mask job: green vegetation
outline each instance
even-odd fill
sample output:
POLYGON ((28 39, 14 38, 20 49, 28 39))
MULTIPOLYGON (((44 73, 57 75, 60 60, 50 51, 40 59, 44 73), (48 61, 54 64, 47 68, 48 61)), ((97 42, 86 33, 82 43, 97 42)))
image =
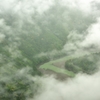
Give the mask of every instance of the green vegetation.
MULTIPOLYGON (((95 22, 96 22, 96 18, 95 20, 96 15, 91 14, 87 14, 79 9, 77 8, 70 8, 69 5, 65 7, 65 6, 61 4, 59 0, 54 0, 55 4, 50 6, 51 7, 46 10, 42 12, 44 13, 39 13, 38 10, 41 10, 42 11, 41 7, 38 9, 37 8, 30 5, 30 7, 26 5, 24 10, 24 0, 21 1, 17 0, 13 0, 19 5, 14 5, 12 1, 13 8, 9 8, 6 4, 3 9, 1 5, 0 10, 0 100, 25 100, 28 98, 33 98, 38 89, 39 86, 41 85, 34 81, 34 77, 39 76, 41 77, 43 74, 40 72, 39 67, 40 65, 40 69, 49 70, 59 74, 60 73, 70 77, 74 77, 77 72, 82 71, 89 74, 95 71, 95 64, 99 58, 99 54, 91 56, 86 56, 78 58, 77 59, 75 55, 64 57, 70 53, 63 49, 65 45, 65 44, 72 43, 76 45, 74 42, 79 39, 77 39, 77 35, 74 39, 70 38, 72 34, 73 38, 75 34, 82 35, 82 36, 86 35, 85 31, 87 32, 88 27, 95 22), (65 65, 66 69, 62 69, 55 66, 52 64, 60 61, 66 61, 65 65), (94 57, 93 60, 89 59, 93 57, 94 57), (31 10, 27 10, 31 8, 33 8, 31 10), (22 5, 21 9, 20 5, 22 5)), ((3 5, 7 0, 2 3, 3 5)), ((82 41, 81 40, 80 38, 78 42, 82 41)))
POLYGON ((47 63, 45 64, 39 67, 41 68, 39 69, 50 70, 56 73, 60 73, 65 74, 70 77, 73 77, 74 75, 74 73, 70 71, 63 69, 57 67, 52 65, 53 64, 47 63))
POLYGON ((64 57, 63 58, 51 61, 48 63, 46 63, 40 66, 40 69, 48 70, 52 71, 56 73, 61 73, 65 74, 70 77, 76 76, 75 75, 76 73, 81 72, 89 74, 92 74, 98 70, 98 67, 96 65, 99 59, 100 53, 99 52, 97 53, 93 53, 85 54, 78 56, 76 55, 64 57), (67 69, 63 69, 58 67, 52 64, 54 64, 59 62, 63 62, 64 60, 65 64, 65 68, 67 69))
POLYGON ((80 72, 81 71, 88 74, 92 74, 98 69, 97 65, 96 65, 99 59, 100 55, 100 53, 91 53, 91 54, 76 58, 68 60, 65 62, 65 67, 67 70, 72 71, 76 73, 80 72))
POLYGON ((67 61, 65 64, 65 67, 66 69, 75 73, 79 73, 77 72, 82 71, 82 68, 79 67, 75 65, 74 64, 67 61))
POLYGON ((0 100, 26 100, 26 98, 30 98, 33 97, 38 90, 39 84, 37 83, 33 80, 33 76, 31 74, 31 70, 33 70, 29 68, 25 68, 21 70, 19 70, 14 67, 8 67, 2 68, 1 66, 0 71, 0 100))

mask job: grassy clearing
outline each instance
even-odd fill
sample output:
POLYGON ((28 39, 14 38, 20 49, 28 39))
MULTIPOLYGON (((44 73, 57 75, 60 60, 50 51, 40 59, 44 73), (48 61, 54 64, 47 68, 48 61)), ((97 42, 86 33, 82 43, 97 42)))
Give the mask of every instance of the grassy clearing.
POLYGON ((48 63, 54 63, 62 61, 66 61, 72 59, 84 56, 87 54, 79 54, 81 55, 76 54, 75 55, 69 56, 64 57, 56 60, 51 61, 48 63))
MULTIPOLYGON (((66 61, 71 59, 78 58, 80 56, 78 55, 74 55, 72 56, 67 56, 60 59, 59 59, 52 61, 51 61, 40 66, 41 69, 55 71, 53 72, 65 74, 71 77, 74 77, 76 75, 71 71, 67 71, 69 70, 59 68, 51 64, 54 63, 61 62, 62 61, 66 61)), ((78 68, 80 67, 77 67, 77 70, 80 70, 82 70, 78 68)), ((82 56, 84 55, 79 55, 82 56)))
POLYGON ((74 77, 75 75, 73 72, 63 69, 57 67, 52 65, 51 63, 47 63, 39 67, 46 70, 50 70, 56 72, 56 73, 60 73, 65 74, 71 77, 74 77))
POLYGON ((65 74, 70 77, 74 77, 76 75, 71 71, 69 71, 65 69, 59 68, 51 64, 53 63, 62 62, 60 61, 65 61, 69 60, 73 58, 73 59, 77 57, 79 57, 75 55, 73 56, 67 56, 53 61, 51 61, 40 66, 41 69, 55 71, 53 72, 65 74))

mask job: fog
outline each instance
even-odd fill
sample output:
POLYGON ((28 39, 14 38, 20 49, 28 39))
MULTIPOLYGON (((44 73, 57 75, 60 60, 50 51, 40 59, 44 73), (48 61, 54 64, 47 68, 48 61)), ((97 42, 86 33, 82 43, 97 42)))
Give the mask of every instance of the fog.
POLYGON ((35 96, 35 99, 28 99, 31 100, 42 100, 40 99, 45 100, 99 100, 100 98, 99 91, 100 93, 100 85, 99 87, 100 81, 100 72, 97 72, 96 74, 89 76, 91 75, 81 74, 75 75, 77 76, 73 79, 68 79, 62 82, 55 79, 56 78, 50 77, 42 78, 41 81, 43 82, 41 82, 43 85, 44 90, 40 91, 42 92, 38 94, 35 96))
MULTIPOLYGON (((72 11, 69 9, 73 9, 72 12, 78 12, 76 11, 83 12, 79 14, 82 18, 83 13, 85 17, 90 16, 94 17, 93 18, 93 23, 91 20, 91 24, 84 25, 84 20, 76 25, 73 21, 69 21, 71 20, 70 15, 71 17, 70 13, 65 11, 66 12, 59 13, 55 19, 53 15, 55 13, 51 14, 50 15, 50 19, 54 18, 54 20, 57 18, 58 22, 58 25, 60 22, 62 26, 63 24, 64 30, 68 29, 68 34, 66 38, 66 42, 63 47, 59 50, 54 49, 54 50, 47 52, 40 52, 39 54, 33 55, 33 57, 37 57, 49 55, 52 61, 52 55, 63 52, 70 55, 77 54, 79 54, 92 51, 95 52, 99 52, 100 48, 100 22, 99 7, 95 4, 100 4, 100 0, 60 0, 29 0, 31 1, 25 0, 0 0, 0 44, 4 43, 5 44, 3 48, 4 52, 10 52, 6 55, 11 55, 9 57, 5 55, 2 53, 0 53, 0 62, 2 67, 0 69, 0 82, 7 82, 9 83, 10 81, 17 82, 14 79, 21 77, 25 79, 24 80, 23 83, 28 84, 28 82, 32 82, 32 86, 29 86, 32 92, 36 92, 34 96, 35 97, 28 97, 29 91, 24 95, 26 96, 25 100, 100 100, 100 71, 99 71, 92 75, 88 75, 83 73, 79 73, 73 78, 66 78, 64 81, 58 80, 54 77, 56 76, 34 76, 34 77, 30 74, 31 72, 30 66, 26 65, 25 64, 25 68, 19 69, 15 68, 15 64, 14 60, 17 58, 21 58, 24 61, 28 61, 27 58, 23 57, 22 53, 18 48, 21 44, 21 36, 33 34, 39 36, 43 32, 47 32, 47 30, 49 34, 49 24, 48 26, 46 26, 49 22, 49 17, 46 17, 46 13, 49 16, 49 13, 47 13, 55 5, 58 7, 56 11, 60 9, 57 5, 61 5, 67 9, 64 10, 72 11), (81 25, 86 26, 85 31, 84 28, 81 35, 80 33, 81 27, 81 25), (37 85, 33 86, 34 81, 35 82, 39 84, 40 82, 41 86, 39 88, 37 85), (64 17, 59 18, 58 16, 60 13, 64 17), (27 25, 32 25, 32 27, 28 29, 25 28, 29 26, 27 25), (72 26, 68 25, 67 23, 73 22, 72 26), (43 31, 42 29, 44 25, 46 31, 43 31), (30 31, 31 30, 34 26, 34 30, 30 31), (42 23, 41 19, 44 18, 42 23), (65 15, 69 14, 68 16, 65 15), (41 23, 38 22, 41 21, 41 23), (72 27, 72 29, 69 28, 72 27), (1 64, 4 63, 3 65, 1 64)), ((6 93, 6 88, 3 88, 1 84, 0 87, 0 93, 6 93)), ((99 62, 96 64, 99 68, 100 67, 99 62)), ((56 30, 55 32, 51 34, 56 34, 57 32, 56 30)), ((77 23, 78 21, 78 17, 76 21, 77 23)), ((16 92, 20 93, 20 90, 16 92)), ((78 16, 78 13, 75 14, 78 16)), ((50 29, 51 30, 53 30, 53 28, 50 29)), ((72 17, 74 17, 73 14, 72 17)))
POLYGON ((74 31, 68 35, 68 39, 71 40, 65 44, 63 50, 64 50, 70 53, 70 52, 73 53, 86 52, 88 52, 93 51, 91 52, 95 51, 93 52, 99 52, 100 48, 100 18, 97 18, 96 22, 90 25, 87 30, 86 30, 84 34, 78 34, 77 31, 74 31), (86 50, 83 48, 88 48, 86 50), (72 52, 71 51, 71 50, 75 50, 72 52), (90 47, 92 48, 89 48, 90 47))
POLYGON ((100 41, 100 18, 98 18, 96 23, 92 24, 88 29, 88 34, 85 38, 85 39, 82 44, 84 45, 82 46, 87 46, 92 45, 97 46, 95 47, 100 48, 100 43, 99 45, 100 41))

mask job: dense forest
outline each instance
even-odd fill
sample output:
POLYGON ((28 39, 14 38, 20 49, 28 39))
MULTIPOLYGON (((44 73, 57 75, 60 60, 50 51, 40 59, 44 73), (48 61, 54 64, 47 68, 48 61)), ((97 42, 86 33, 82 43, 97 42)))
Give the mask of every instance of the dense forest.
POLYGON ((91 53, 91 54, 76 58, 71 59, 66 61, 65 64, 65 68, 70 71, 73 71, 75 73, 81 72, 89 74, 92 74, 96 72, 97 70, 98 72, 98 68, 96 64, 97 64, 99 60, 100 52, 99 53, 97 52, 98 53, 94 52, 96 53, 91 53))

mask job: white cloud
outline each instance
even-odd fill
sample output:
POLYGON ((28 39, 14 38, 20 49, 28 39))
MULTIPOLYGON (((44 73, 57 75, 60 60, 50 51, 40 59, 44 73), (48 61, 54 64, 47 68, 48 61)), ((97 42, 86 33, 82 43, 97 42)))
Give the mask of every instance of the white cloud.
POLYGON ((72 8, 74 7, 82 10, 83 11, 87 12, 91 12, 91 2, 94 0, 62 0, 62 4, 65 5, 67 5, 72 8))
POLYGON ((6 0, 0 0, 2 3, 0 3, 0 9, 2 9, 2 13, 4 13, 6 11, 7 12, 11 12, 20 14, 24 13, 22 14, 29 14, 34 13, 34 9, 35 10, 39 13, 43 13, 44 11, 48 10, 51 5, 53 4, 53 0, 29 0, 31 1, 27 0, 20 0, 22 1, 18 0, 8 0, 10 1, 6 0))
MULTIPOLYGON (((75 78, 67 80, 63 82, 57 80, 51 77, 43 78, 41 78, 41 83, 44 89, 42 89, 41 93, 40 93, 37 95, 36 95, 34 100, 99 100, 100 98, 100 94, 99 96, 100 90, 100 72, 96 73, 96 74, 89 76, 90 75, 78 74, 75 78)), ((33 100, 32 98, 31 100, 33 100)))
POLYGON ((88 30, 88 34, 85 39, 82 43, 82 45, 87 47, 93 45, 98 46, 96 47, 100 48, 100 19, 98 19, 97 23, 91 25, 88 30))

